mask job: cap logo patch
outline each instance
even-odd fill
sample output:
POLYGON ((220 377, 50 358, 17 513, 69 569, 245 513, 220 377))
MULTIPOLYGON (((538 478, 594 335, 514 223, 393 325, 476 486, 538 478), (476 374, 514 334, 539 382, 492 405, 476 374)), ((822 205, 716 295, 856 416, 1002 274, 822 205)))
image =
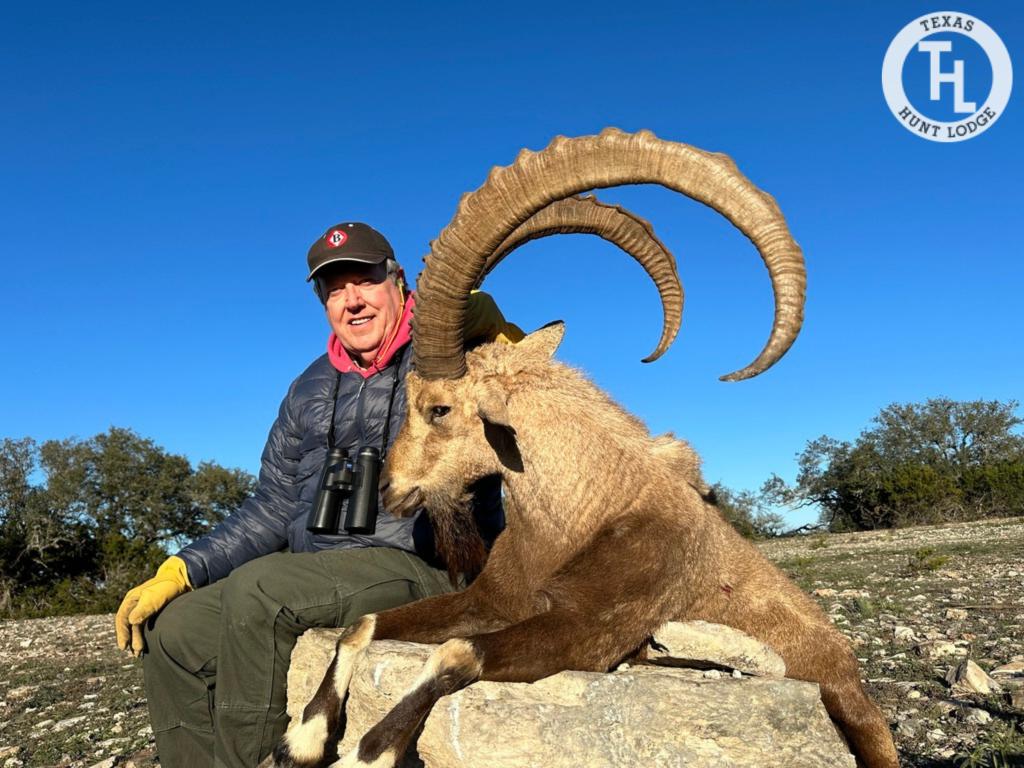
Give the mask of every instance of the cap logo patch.
POLYGON ((344 244, 348 237, 346 233, 340 230, 336 229, 325 235, 325 240, 328 247, 332 248, 336 248, 344 244))

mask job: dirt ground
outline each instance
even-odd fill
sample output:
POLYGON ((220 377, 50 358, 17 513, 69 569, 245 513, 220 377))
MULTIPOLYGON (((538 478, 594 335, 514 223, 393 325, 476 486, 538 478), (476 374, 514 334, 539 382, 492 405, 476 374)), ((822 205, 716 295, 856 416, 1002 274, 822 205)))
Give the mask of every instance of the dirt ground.
MULTIPOLYGON (((1024 766, 1024 518, 843 535, 823 534, 762 543, 765 553, 816 598, 854 645, 870 692, 890 720, 904 767, 937 768, 1024 766), (955 693, 946 679, 947 673, 968 657, 993 676, 1003 690, 988 694, 955 693)), ((0 768, 51 766, 146 768, 157 764, 139 663, 115 649, 112 615, 0 622, 0 768)))

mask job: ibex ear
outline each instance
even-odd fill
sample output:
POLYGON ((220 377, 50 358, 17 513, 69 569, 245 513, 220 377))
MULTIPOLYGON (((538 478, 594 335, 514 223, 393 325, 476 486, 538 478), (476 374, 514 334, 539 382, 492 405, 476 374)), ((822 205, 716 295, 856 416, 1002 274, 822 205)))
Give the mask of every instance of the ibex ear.
POLYGON ((481 395, 478 400, 478 414, 486 424, 503 427, 515 434, 515 429, 511 423, 504 392, 496 386, 485 386, 481 395))
POLYGON ((563 321, 554 321, 547 324, 536 331, 528 335, 516 345, 520 349, 537 352, 547 357, 553 357, 563 338, 565 326, 563 321))
POLYGON ((512 424, 508 410, 505 392, 498 385, 486 385, 478 402, 478 414, 482 418, 485 437, 503 466, 514 472, 522 472, 524 468, 523 461, 516 440, 516 429, 512 424))

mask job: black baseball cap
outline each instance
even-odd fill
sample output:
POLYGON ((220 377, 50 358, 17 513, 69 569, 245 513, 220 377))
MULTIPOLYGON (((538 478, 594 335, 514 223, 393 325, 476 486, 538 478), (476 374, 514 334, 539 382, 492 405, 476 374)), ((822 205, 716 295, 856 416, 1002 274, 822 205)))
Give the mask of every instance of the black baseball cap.
POLYGON ((330 228, 312 244, 308 252, 307 260, 310 271, 306 281, 309 282, 320 269, 329 264, 342 261, 352 261, 370 264, 379 264, 390 258, 394 259, 393 249, 383 235, 365 223, 355 222, 342 222, 330 228))

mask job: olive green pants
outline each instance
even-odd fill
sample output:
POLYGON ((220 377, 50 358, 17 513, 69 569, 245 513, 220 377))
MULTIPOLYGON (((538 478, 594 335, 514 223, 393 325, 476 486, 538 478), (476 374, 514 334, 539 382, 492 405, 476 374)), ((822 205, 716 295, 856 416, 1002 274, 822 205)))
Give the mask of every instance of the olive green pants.
POLYGON ((286 677, 291 653, 299 635, 311 627, 342 627, 364 615, 451 590, 446 572, 432 568, 415 556, 396 549, 370 548, 304 553, 275 553, 244 564, 220 581, 178 597, 146 625, 146 649, 143 663, 147 701, 162 768, 254 768, 272 749, 286 729, 286 677))

